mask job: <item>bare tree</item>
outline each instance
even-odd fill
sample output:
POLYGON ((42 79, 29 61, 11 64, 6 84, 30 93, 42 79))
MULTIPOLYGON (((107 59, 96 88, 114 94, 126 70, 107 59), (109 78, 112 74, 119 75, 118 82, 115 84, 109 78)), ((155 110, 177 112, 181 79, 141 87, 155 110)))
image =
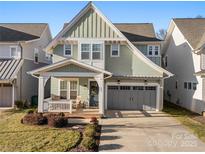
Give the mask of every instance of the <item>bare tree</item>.
POLYGON ((200 15, 198 15, 194 18, 203 18, 203 16, 199 14, 200 15))
POLYGON ((159 29, 159 30, 156 34, 157 38, 164 40, 166 36, 166 32, 167 33, 165 29, 159 29))

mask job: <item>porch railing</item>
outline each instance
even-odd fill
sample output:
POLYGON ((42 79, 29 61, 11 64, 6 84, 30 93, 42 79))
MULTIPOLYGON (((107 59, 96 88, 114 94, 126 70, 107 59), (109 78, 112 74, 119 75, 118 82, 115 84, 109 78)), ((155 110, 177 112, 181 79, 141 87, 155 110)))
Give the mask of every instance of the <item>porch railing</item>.
POLYGON ((72 101, 70 100, 55 100, 47 99, 43 102, 46 103, 47 103, 47 111, 50 112, 67 112, 72 113, 72 101))

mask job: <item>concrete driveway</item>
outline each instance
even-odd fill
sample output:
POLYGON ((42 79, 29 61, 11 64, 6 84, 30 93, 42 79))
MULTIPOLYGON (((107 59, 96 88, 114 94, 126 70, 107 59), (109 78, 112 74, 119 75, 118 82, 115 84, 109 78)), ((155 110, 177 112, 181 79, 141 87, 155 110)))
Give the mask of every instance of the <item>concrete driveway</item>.
POLYGON ((106 114, 111 118, 103 119, 102 118, 100 122, 102 126, 102 132, 100 142, 99 151, 103 151, 106 152, 111 151, 116 152, 120 151, 133 152, 141 151, 142 152, 147 151, 147 152, 151 151, 155 152, 164 151, 205 151, 205 144, 196 137, 191 132, 172 117, 162 112, 123 111, 110 111, 106 114))

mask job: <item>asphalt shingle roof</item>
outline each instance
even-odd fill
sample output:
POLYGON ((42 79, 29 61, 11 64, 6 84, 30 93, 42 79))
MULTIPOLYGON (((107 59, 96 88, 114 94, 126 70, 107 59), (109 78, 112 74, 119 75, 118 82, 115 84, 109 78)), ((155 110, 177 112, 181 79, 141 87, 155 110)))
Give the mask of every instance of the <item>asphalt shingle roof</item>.
POLYGON ((174 18, 173 20, 174 22, 182 33, 187 40, 193 48, 193 49, 197 49, 201 47, 205 42, 205 18, 174 18))

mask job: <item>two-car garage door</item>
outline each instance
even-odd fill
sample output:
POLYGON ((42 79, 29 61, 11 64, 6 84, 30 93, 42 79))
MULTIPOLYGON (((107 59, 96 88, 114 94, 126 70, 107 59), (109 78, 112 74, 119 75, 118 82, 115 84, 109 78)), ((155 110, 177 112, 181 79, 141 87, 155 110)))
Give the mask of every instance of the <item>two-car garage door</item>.
POLYGON ((108 86, 107 103, 107 105, 108 109, 129 110, 156 110, 156 87, 154 86, 108 86))

